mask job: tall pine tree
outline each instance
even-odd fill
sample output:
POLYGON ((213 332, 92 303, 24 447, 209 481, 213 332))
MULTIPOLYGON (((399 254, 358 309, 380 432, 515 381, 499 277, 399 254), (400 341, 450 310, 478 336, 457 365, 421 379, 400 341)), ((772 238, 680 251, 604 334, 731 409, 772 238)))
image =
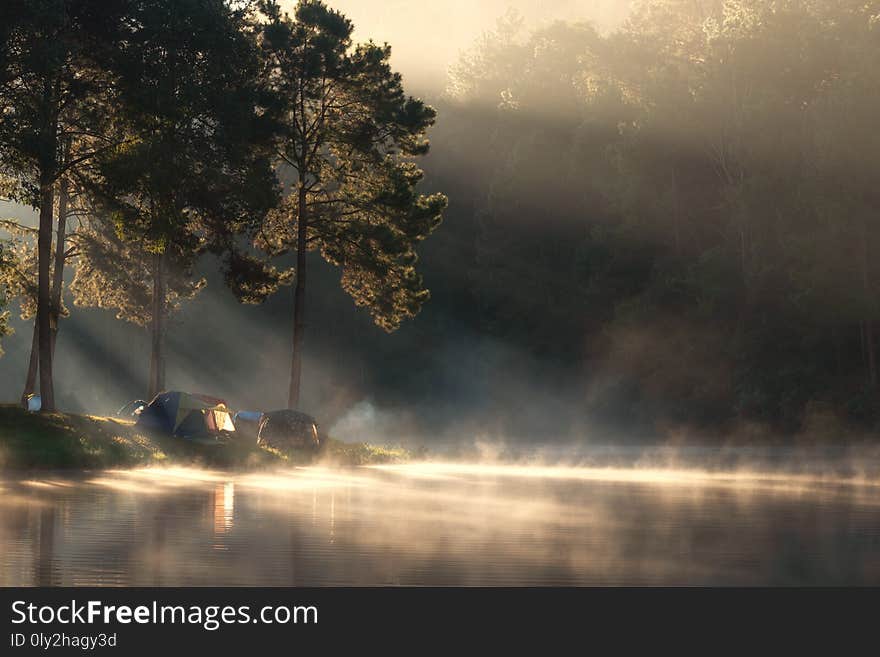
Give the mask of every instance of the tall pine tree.
POLYGON ((352 45, 352 22, 317 0, 299 1, 292 17, 282 13, 276 1, 262 4, 267 19, 261 40, 267 64, 266 77, 278 103, 273 109, 284 128, 279 153, 282 165, 293 177, 292 191, 278 211, 270 213, 258 244, 271 254, 296 252, 293 347, 288 403, 292 409, 299 405, 303 343, 306 323, 305 307, 307 252, 318 250, 325 260, 343 270, 341 284, 359 306, 367 307, 378 325, 391 332, 405 318, 414 316, 429 295, 416 269, 416 247, 439 223, 447 202, 443 194, 421 195, 414 190, 424 175, 411 159, 429 151, 425 133, 435 120, 435 111, 421 101, 405 95, 400 75, 389 67, 390 47, 371 43, 352 45))
POLYGON ((36 319, 42 409, 51 413, 55 408, 52 368, 52 285, 50 268, 56 185, 74 168, 109 146, 106 128, 107 93, 111 86, 104 68, 107 44, 113 43, 127 0, 110 0, 100 3, 83 2, 78 0, 9 0, 0 5, 0 172, 8 183, 9 197, 39 209, 37 262, 38 268, 36 319), (80 145, 76 151, 68 147, 73 139, 80 145))
POLYGON ((283 278, 243 250, 267 210, 277 204, 278 190, 267 145, 273 132, 260 108, 259 61, 248 4, 223 0, 154 0, 134 4, 123 47, 114 50, 111 67, 116 76, 120 108, 116 122, 127 138, 123 146, 105 151, 92 161, 84 182, 94 204, 93 220, 113 224, 94 227, 84 250, 76 287, 77 303, 117 308, 120 317, 150 325, 152 340, 148 394, 152 396, 165 388, 165 342, 169 307, 198 291, 201 282, 189 280, 198 255, 210 251, 222 257, 228 282, 244 301, 258 301, 283 278), (86 273, 107 283, 103 288, 85 282, 86 273), (112 254, 132 253, 132 261, 120 264, 112 254), (142 287, 148 281, 150 289, 149 309, 145 307, 142 287))

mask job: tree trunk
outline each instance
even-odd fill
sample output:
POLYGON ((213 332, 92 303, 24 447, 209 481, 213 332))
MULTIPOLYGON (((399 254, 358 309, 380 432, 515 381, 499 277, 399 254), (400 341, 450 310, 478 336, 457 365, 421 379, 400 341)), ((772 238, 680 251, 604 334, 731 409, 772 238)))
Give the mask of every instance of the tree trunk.
POLYGON ((288 407, 294 409, 299 407, 303 343, 305 328, 305 295, 306 273, 307 219, 306 189, 304 185, 300 182, 298 194, 298 223, 297 246, 296 282, 294 290, 294 321, 293 346, 289 392, 288 407))
POLYGON ((151 328, 151 352, 148 400, 152 399, 155 395, 164 390, 165 384, 165 323, 166 301, 164 274, 164 254, 157 253, 152 256, 153 282, 152 315, 151 328))
MULTIPOLYGON (((65 261, 66 218, 67 214, 68 190, 67 183, 63 182, 60 188, 58 222, 52 286, 50 298, 51 353, 54 358, 61 307, 63 272, 65 261)), ((21 399, 22 404, 25 404, 28 396, 35 392, 39 361, 39 331, 38 324, 35 318, 34 324, 27 376, 21 399)))
POLYGON ((22 405, 26 404, 27 397, 35 392, 37 378, 39 358, 38 360, 39 338, 38 324, 35 317, 32 334, 32 342, 29 361, 28 371, 24 388, 21 398, 22 405))
POLYGON ((51 342, 51 352, 54 360, 54 357, 62 305, 63 279, 65 259, 66 222, 69 190, 67 181, 63 178, 59 186, 58 219, 53 275, 50 304, 51 342))
POLYGON ((50 263, 52 242, 54 187, 51 177, 45 173, 41 176, 40 193, 41 201, 39 217, 38 248, 38 297, 36 322, 38 327, 38 334, 41 410, 47 412, 55 412, 55 404, 52 371, 52 343, 50 281, 50 263))

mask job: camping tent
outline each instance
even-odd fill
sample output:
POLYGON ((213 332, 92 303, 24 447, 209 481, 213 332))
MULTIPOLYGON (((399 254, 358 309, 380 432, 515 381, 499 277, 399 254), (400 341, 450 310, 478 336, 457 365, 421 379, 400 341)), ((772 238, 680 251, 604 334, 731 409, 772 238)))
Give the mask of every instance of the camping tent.
POLYGON ((258 445, 265 447, 270 447, 284 451, 294 448, 317 451, 321 446, 317 424, 313 416, 294 410, 287 409, 264 413, 259 425, 258 445))
POLYGON ((191 437, 235 430, 229 410, 223 400, 205 395, 188 393, 177 391, 160 392, 140 413, 137 425, 162 431, 169 434, 181 437, 191 437))

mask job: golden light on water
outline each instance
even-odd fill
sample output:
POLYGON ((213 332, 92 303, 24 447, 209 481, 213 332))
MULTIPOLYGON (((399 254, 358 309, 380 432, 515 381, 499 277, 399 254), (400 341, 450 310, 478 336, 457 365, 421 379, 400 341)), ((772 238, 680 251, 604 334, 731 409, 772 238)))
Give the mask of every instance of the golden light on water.
POLYGON ((213 526, 215 535, 224 534, 232 528, 234 521, 235 484, 233 482, 217 483, 214 489, 213 522, 213 526))
POLYGON ((160 493, 162 489, 156 486, 137 482, 125 477, 120 476, 119 472, 115 472, 112 476, 100 476, 85 480, 87 484, 126 493, 134 493, 143 495, 160 493))
POLYGON ((208 482, 216 482, 228 479, 228 473, 188 467, 159 467, 128 470, 109 470, 111 474, 150 479, 160 477, 170 484, 177 480, 184 484, 192 483, 193 481, 208 482))
MULTIPOLYGON (((680 467, 618 467, 449 462, 423 462, 419 463, 376 465, 345 469, 317 466, 247 473, 235 473, 184 467, 164 468, 158 467, 129 470, 114 470, 87 480, 87 484, 140 494, 157 494, 166 490, 198 484, 213 484, 220 490, 229 485, 281 493, 340 487, 394 487, 408 480, 451 481, 461 478, 512 478, 554 481, 577 481, 601 483, 621 483, 663 486, 717 488, 787 491, 800 493, 825 491, 835 487, 870 490, 880 488, 880 479, 868 476, 844 476, 834 473, 777 472, 757 469, 716 470, 680 467), (379 478, 377 474, 390 475, 395 479, 379 478)), ((47 489, 73 485, 68 482, 32 479, 22 483, 30 487, 47 489)))
POLYGON ((428 462, 415 464, 365 466, 371 469, 390 472, 403 477, 445 479, 457 476, 538 478, 553 480, 575 480, 614 483, 638 483, 671 486, 705 486, 738 488, 806 490, 812 488, 834 486, 880 488, 880 482, 875 478, 832 475, 770 472, 755 470, 713 471, 698 468, 614 467, 524 465, 445 462, 428 462))
POLYGON ((36 480, 29 480, 21 482, 24 486, 35 488, 51 488, 52 486, 48 482, 36 480))

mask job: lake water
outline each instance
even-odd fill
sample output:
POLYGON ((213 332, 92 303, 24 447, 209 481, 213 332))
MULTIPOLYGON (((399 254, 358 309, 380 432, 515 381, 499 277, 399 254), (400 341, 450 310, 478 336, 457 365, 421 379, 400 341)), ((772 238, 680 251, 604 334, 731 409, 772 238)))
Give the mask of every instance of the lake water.
POLYGON ((525 467, 434 463, 345 469, 316 467, 269 473, 230 473, 181 468, 102 472, 75 476, 52 474, 0 476, 0 585, 588 585, 697 585, 880 584, 880 484, 874 479, 741 472, 728 474, 687 469, 525 467))

